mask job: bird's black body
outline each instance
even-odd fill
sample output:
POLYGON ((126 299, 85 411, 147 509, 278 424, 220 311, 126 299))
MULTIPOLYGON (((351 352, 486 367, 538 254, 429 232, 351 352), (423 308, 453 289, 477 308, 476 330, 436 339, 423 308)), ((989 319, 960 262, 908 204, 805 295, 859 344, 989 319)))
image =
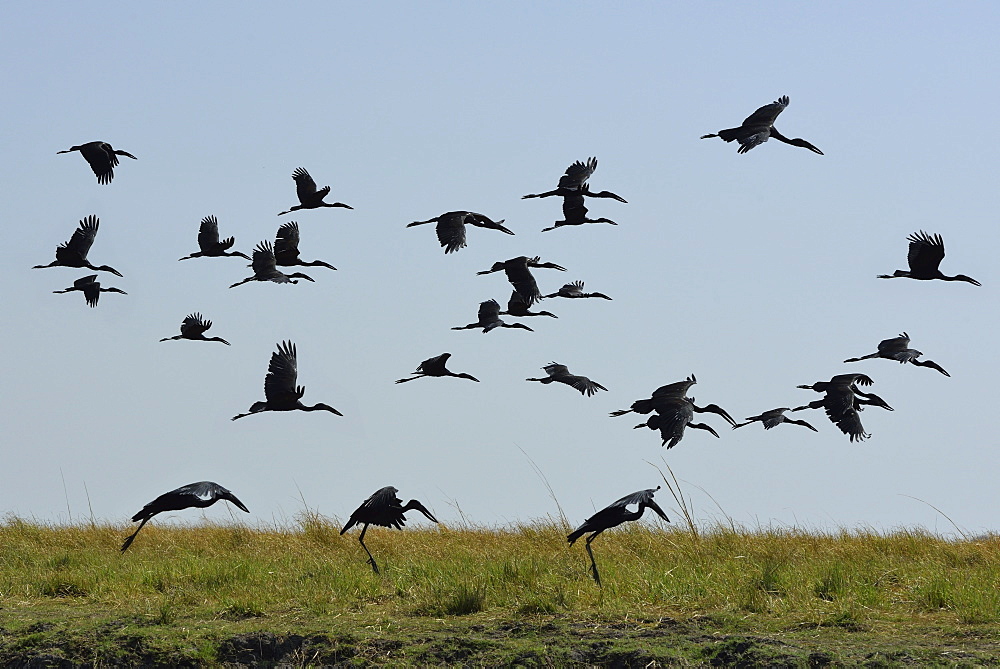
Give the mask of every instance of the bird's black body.
POLYGON ((113 292, 121 294, 128 294, 124 291, 115 287, 104 288, 97 280, 97 274, 83 277, 74 281, 73 286, 62 290, 52 291, 59 294, 75 291, 83 292, 87 305, 92 308, 97 306, 101 292, 113 292))
POLYGON ((890 411, 894 410, 883 399, 874 394, 861 391, 858 386, 872 386, 873 380, 865 374, 842 374, 832 377, 830 381, 798 386, 800 388, 813 390, 824 394, 823 398, 793 409, 792 411, 823 408, 829 419, 845 434, 849 436, 850 441, 862 441, 872 436, 864 430, 859 413, 865 405, 879 406, 890 411))
POLYGON ((216 483, 209 481, 203 481, 186 485, 161 495, 146 505, 131 518, 132 522, 141 522, 135 532, 126 539, 120 550, 123 554, 132 543, 139 532, 148 521, 157 514, 169 511, 177 511, 189 508, 205 508, 211 506, 221 499, 230 501, 243 511, 249 513, 247 508, 232 492, 216 483))
POLYGON ((378 490, 363 502, 352 514, 340 532, 341 536, 356 525, 363 525, 359 541, 369 557, 368 561, 375 573, 380 573, 377 564, 363 540, 369 525, 374 525, 390 528, 401 529, 405 524, 405 512, 409 510, 418 510, 431 521, 437 523, 436 518, 418 500, 412 499, 404 506, 397 496, 398 490, 394 487, 388 486, 378 490))
POLYGON ((506 312, 501 310, 500 315, 508 315, 518 317, 545 316, 555 318, 559 317, 548 311, 531 312, 525 300, 516 290, 513 290, 509 299, 506 312))
POLYGON ((309 411, 323 410, 342 416, 343 414, 331 406, 320 403, 310 406, 304 405, 301 401, 306 387, 297 385, 297 354, 295 344, 289 341, 278 343, 276 352, 272 353, 267 374, 264 381, 265 401, 254 403, 246 413, 236 415, 231 420, 235 420, 249 415, 266 411, 290 411, 294 410, 309 411))
POLYGON ((666 522, 670 522, 668 517, 653 499, 655 492, 661 488, 638 491, 620 499, 591 516, 575 530, 567 536, 568 544, 573 545, 583 534, 592 533, 586 540, 586 548, 591 560, 591 569, 595 582, 600 586, 600 577, 590 544, 600 533, 629 521, 637 520, 642 516, 646 508, 651 509, 666 522), (637 511, 628 510, 628 505, 638 505, 637 511))
POLYGON ((717 133, 704 135, 701 139, 716 137, 720 138, 727 142, 736 140, 740 145, 738 153, 743 154, 772 138, 787 144, 809 149, 815 153, 823 155, 822 151, 810 143, 800 138, 790 139, 784 136, 773 126, 777 117, 789 104, 788 96, 783 96, 774 102, 759 108, 742 122, 739 127, 722 130, 717 133))
POLYGON ((499 327, 508 328, 523 329, 533 331, 529 326, 519 323, 507 323, 499 318, 500 310, 500 305, 493 299, 481 303, 478 312, 478 318, 477 322, 461 326, 452 327, 453 330, 474 329, 482 328, 484 334, 485 334, 499 327))
POLYGON ((39 265, 32 268, 46 268, 59 266, 77 268, 86 268, 96 271, 106 271, 120 277, 123 275, 115 269, 107 265, 95 266, 88 259, 88 254, 95 240, 99 227, 99 217, 92 215, 80 221, 79 226, 73 233, 69 241, 61 244, 55 250, 56 260, 46 265, 39 265))
POLYGON ((118 155, 136 159, 134 155, 122 150, 116 150, 108 143, 101 141, 94 141, 80 145, 74 146, 67 150, 57 152, 57 154, 68 153, 74 151, 79 151, 89 164, 95 175, 99 184, 109 184, 114 177, 113 168, 119 164, 118 155))
POLYGON ((249 260, 252 258, 241 252, 228 250, 235 244, 235 238, 231 236, 225 239, 220 240, 217 218, 213 214, 201 220, 197 239, 200 250, 178 260, 184 260, 199 257, 239 257, 249 260))
POLYGON ((540 291, 534 278, 529 268, 546 268, 566 271, 564 267, 549 262, 541 263, 538 256, 531 258, 521 256, 504 261, 495 262, 491 269, 477 272, 478 276, 500 271, 504 271, 510 283, 525 303, 529 307, 542 298, 540 291))
POLYGON ((570 373, 567 366, 552 362, 542 368, 548 375, 543 378, 528 378, 527 381, 536 381, 545 384, 556 382, 562 383, 570 386, 587 396, 592 396, 599 390, 603 390, 608 391, 606 387, 584 376, 575 375, 570 373))
POLYGON ((614 193, 607 191, 593 192, 589 190, 588 180, 597 167, 597 160, 594 156, 585 162, 577 161, 570 165, 560 179, 556 189, 542 193, 525 195, 521 199, 540 198, 555 196, 563 196, 563 208, 564 220, 556 221, 554 225, 541 231, 549 231, 563 226, 580 225, 587 223, 608 223, 616 226, 618 224, 608 218, 591 219, 587 217, 588 210, 584 201, 584 197, 605 198, 613 199, 626 203, 625 199, 614 193))
POLYGON ((181 333, 172 337, 163 338, 160 341, 176 340, 185 339, 197 341, 215 341, 230 345, 228 341, 218 337, 205 337, 204 333, 212 327, 212 321, 204 318, 201 314, 196 312, 185 317, 180 326, 181 333))
POLYGON ((584 291, 584 282, 580 281, 575 281, 563 285, 557 292, 542 297, 547 298, 561 297, 574 299, 581 298, 601 298, 607 300, 613 299, 602 293, 595 292, 589 293, 584 291))
POLYGON ((274 247, 274 256, 276 265, 285 266, 320 266, 333 270, 337 269, 333 266, 321 260, 316 260, 307 262, 300 259, 298 246, 300 239, 300 230, 297 222, 291 221, 282 225, 277 232, 274 247))
POLYGON ((923 231, 908 236, 908 251, 907 260, 910 270, 895 270, 892 275, 878 275, 877 278, 887 279, 900 277, 925 280, 964 281, 980 287, 980 282, 966 275, 947 276, 940 271, 939 266, 945 255, 943 240, 940 234, 931 235, 923 231))
POLYGON ((946 376, 951 377, 949 373, 933 361, 927 360, 922 361, 918 359, 923 353, 909 347, 910 339, 908 333, 904 332, 899 336, 881 341, 878 346, 878 350, 874 353, 859 357, 847 359, 843 362, 854 362, 874 358, 883 358, 896 361, 902 364, 909 363, 934 369, 946 376))
POLYGON ((455 373, 446 369, 446 362, 451 357, 451 353, 445 353, 423 361, 418 367, 411 377, 397 380, 395 383, 402 383, 426 376, 439 377, 448 376, 467 379, 477 382, 480 380, 467 373, 455 373))
POLYGON ((445 250, 446 254, 455 252, 467 246, 466 225, 496 230, 512 235, 515 233, 502 225, 505 220, 495 221, 484 215, 468 211, 454 211, 447 212, 429 220, 412 222, 405 227, 412 227, 436 222, 436 233, 440 244, 445 250))
POLYGON ((279 212, 279 216, 298 210, 328 207, 336 207, 353 209, 353 207, 339 202, 331 203, 324 202, 324 198, 330 193, 329 185, 318 190, 314 180, 305 168, 299 167, 293 171, 292 177, 296 184, 296 191, 300 204, 293 206, 288 210, 279 212))
POLYGON ((254 251, 251 267, 254 271, 254 275, 231 285, 231 288, 253 281, 297 284, 296 279, 305 279, 313 283, 315 281, 309 276, 300 272, 286 274, 276 269, 276 260, 273 248, 268 240, 258 244, 254 251))

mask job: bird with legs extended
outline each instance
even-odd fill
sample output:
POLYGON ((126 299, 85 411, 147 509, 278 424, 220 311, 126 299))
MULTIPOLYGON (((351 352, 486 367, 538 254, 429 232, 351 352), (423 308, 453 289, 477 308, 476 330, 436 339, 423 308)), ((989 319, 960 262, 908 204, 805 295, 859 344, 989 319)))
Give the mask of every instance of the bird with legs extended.
POLYGON ((593 192, 589 190, 588 180, 597 168, 597 157, 589 157, 586 162, 576 161, 568 167, 560 179, 555 189, 543 193, 523 195, 521 199, 542 198, 553 196, 582 195, 589 197, 614 199, 623 203, 628 203, 625 199, 614 193, 607 191, 593 192))
POLYGON ((652 509, 664 522, 670 522, 668 517, 653 499, 655 492, 659 490, 660 485, 653 489, 641 490, 621 498, 588 518, 575 530, 567 536, 567 541, 571 547, 583 534, 592 533, 587 537, 585 546, 591 561, 590 571, 597 585, 601 585, 600 576, 592 550, 591 543, 596 537, 604 531, 630 521, 639 520, 647 508, 652 509), (629 511, 629 505, 637 505, 636 511, 629 511))
POLYGON ((300 230, 297 222, 291 221, 279 227, 273 248, 276 265, 285 266, 316 266, 323 267, 333 270, 337 268, 321 260, 316 260, 307 262, 300 259, 298 246, 300 239, 300 230))
POLYGON ((340 532, 341 536, 356 525, 363 525, 359 538, 359 542, 368 555, 368 562, 376 575, 380 573, 376 562, 363 540, 369 525, 373 525, 401 530, 405 523, 405 512, 412 510, 417 510, 434 523, 439 522, 419 500, 412 499, 404 505, 397 496, 398 490, 394 487, 388 486, 378 490, 365 500, 351 515, 349 519, 340 532))
POLYGON ((101 292, 112 292, 122 294, 127 294, 124 290, 114 287, 102 287, 97 280, 97 274, 83 277, 74 281, 73 286, 62 290, 53 291, 53 293, 59 294, 78 291, 83 293, 88 306, 92 308, 97 306, 101 292))
POLYGON ((567 366, 555 362, 551 362, 541 368, 546 372, 547 376, 542 378, 528 378, 525 380, 540 382, 543 384, 549 384, 555 382, 561 383, 569 386, 577 390, 587 397, 592 396, 599 390, 607 391, 608 389, 602 385, 584 376, 571 374, 567 366))
POLYGON ((864 430, 859 413, 865 405, 877 406, 893 412, 893 408, 880 397, 872 393, 861 391, 858 386, 871 386, 874 382, 868 375, 851 373, 836 375, 828 381, 817 382, 811 385, 798 385, 803 389, 810 389, 824 394, 823 398, 792 409, 793 412, 811 409, 823 408, 828 417, 844 434, 848 435, 851 442, 864 440, 872 436, 864 430))
POLYGON ((451 357, 451 353, 446 352, 421 362, 411 377, 399 379, 394 382, 397 384, 403 383, 424 377, 443 377, 447 376, 472 380, 479 383, 479 379, 467 373, 454 373, 446 368, 447 360, 451 357))
POLYGON ((932 235, 922 231, 907 236, 908 246, 907 262, 910 270, 895 270, 892 275, 878 275, 877 278, 887 279, 896 278, 910 278, 920 280, 964 281, 980 287, 980 282, 968 276, 961 274, 950 276, 944 274, 940 271, 939 266, 945 255, 943 240, 940 234, 932 235))
POLYGON ((875 358, 883 358, 896 361, 902 364, 909 363, 934 369, 946 376, 950 377, 949 373, 936 363, 929 360, 919 360, 918 358, 923 355, 921 351, 909 348, 910 336, 904 332, 896 337, 882 340, 879 344, 876 352, 864 356, 846 359, 844 363, 855 362, 875 358))
POLYGON ((466 224, 478 227, 500 231, 513 236, 515 233, 502 225, 504 219, 495 222, 485 215, 468 211, 451 211, 425 221, 414 221, 405 227, 412 227, 436 222, 436 233, 440 244, 445 250, 446 254, 455 252, 467 246, 466 224))
POLYGON ((290 341, 278 343, 276 352, 272 353, 264 383, 265 400, 256 402, 250 408, 248 412, 236 415, 231 420, 236 420, 249 415, 267 411, 289 411, 296 410, 309 412, 321 410, 330 412, 343 417, 341 412, 326 404, 320 403, 310 406, 303 404, 301 400, 305 393, 305 387, 297 384, 297 353, 295 344, 290 341))
POLYGON ((734 430, 744 426, 749 425, 754 422, 761 422, 765 430, 769 430, 783 423, 799 425, 808 428, 815 432, 819 432, 814 426, 803 420, 797 420, 785 416, 785 412, 791 409, 788 407, 782 407, 766 411, 758 415, 746 418, 746 422, 736 424, 732 426, 734 430))
POLYGON ((292 206, 286 211, 279 212, 279 216, 295 211, 305 209, 313 209, 325 207, 335 207, 351 209, 354 208, 341 202, 328 203, 323 199, 330 193, 330 186, 325 186, 321 189, 317 189, 317 185, 307 170, 299 166, 293 172, 292 177, 296 185, 296 191, 300 204, 292 206))
POLYGON ((570 226, 576 226, 594 223, 606 223, 615 226, 619 225, 615 221, 604 217, 593 219, 587 216, 589 211, 585 203, 585 196, 597 197, 591 193, 588 186, 584 185, 579 191, 564 193, 562 206, 564 219, 555 221, 553 225, 542 229, 541 232, 554 230, 561 227, 570 226))
POLYGON ((515 289, 509 298, 506 311, 501 311, 500 315, 508 315, 518 317, 546 316, 554 318, 559 318, 554 314, 545 310, 537 312, 530 311, 529 306, 522 295, 521 296, 515 289))
POLYGON ((699 412, 708 412, 718 414, 733 426, 736 422, 729 413, 716 404, 709 404, 703 407, 699 407, 694 404, 693 398, 687 398, 687 391, 698 382, 693 374, 683 380, 664 385, 654 390, 650 397, 634 401, 629 409, 617 410, 610 413, 612 417, 622 416, 628 413, 648 414, 654 412, 663 412, 670 413, 676 411, 676 399, 689 399, 692 411, 699 412))
POLYGON ((251 267, 253 269, 254 275, 231 285, 230 289, 252 281, 298 284, 295 279, 305 279, 311 282, 316 281, 306 274, 297 272, 289 274, 285 274, 276 268, 276 260, 273 248, 268 240, 258 244, 254 251, 251 267))
POLYGON ((551 262, 542 263, 539 256, 532 257, 521 256, 503 261, 496 261, 489 270, 479 271, 476 275, 484 275, 500 271, 504 271, 509 281, 515 290, 529 307, 541 299, 542 295, 530 270, 532 268, 545 268, 566 271, 566 268, 551 262))
POLYGON ((508 323, 499 318, 500 310, 500 305, 496 300, 493 299, 480 303, 477 322, 471 323, 464 326, 458 326, 450 328, 453 330, 476 329, 482 328, 483 333, 485 334, 499 327, 505 328, 522 329, 533 331, 529 326, 519 323, 508 323))
POLYGON ((709 408, 717 406, 713 405, 702 408, 696 407, 694 398, 683 396, 661 396, 656 399, 656 407, 654 411, 646 421, 637 425, 632 429, 639 429, 645 427, 651 430, 659 430, 662 441, 661 445, 668 449, 673 448, 683 439, 687 427, 706 431, 720 439, 720 435, 708 423, 693 423, 694 411, 707 411, 716 412, 709 408))
POLYGON ((822 151, 804 139, 798 138, 790 139, 784 136, 773 126, 777 117, 789 104, 789 96, 783 96, 774 102, 760 107, 743 121, 739 127, 721 130, 717 133, 703 135, 700 139, 719 137, 727 143, 736 140, 740 146, 737 153, 743 154, 772 138, 789 145, 806 148, 815 153, 823 155, 822 151))
POLYGON ((198 341, 220 342, 230 346, 228 341, 219 337, 205 337, 204 333, 212 327, 212 320, 207 320, 199 313, 195 312, 186 316, 183 320, 180 327, 180 334, 170 337, 160 339, 159 342, 184 339, 198 341))
POLYGON ((213 215, 205 217, 201 220, 197 239, 200 250, 178 260, 185 260, 198 257, 240 257, 251 261, 251 258, 242 252, 228 250, 235 244, 235 238, 231 236, 221 241, 218 226, 218 219, 213 215))
POLYGON ((205 508, 211 506, 221 499, 231 502, 243 511, 249 513, 248 509, 232 492, 218 484, 210 481, 203 481, 186 485, 161 495, 147 504, 131 518, 132 522, 141 522, 136 531, 125 540, 120 550, 123 554, 133 542, 136 536, 150 519, 161 513, 169 511, 178 511, 190 508, 205 508))
POLYGON ((91 215, 79 221, 79 226, 73 233, 70 240, 59 245, 55 250, 56 260, 46 265, 37 265, 32 268, 68 267, 75 268, 85 268, 97 271, 106 271, 122 278, 122 273, 107 265, 95 266, 88 259, 88 254, 96 238, 99 227, 99 218, 95 215, 91 215))
POLYGON ((557 292, 542 296, 548 298, 560 297, 573 299, 582 298, 601 298, 607 300, 613 299, 603 293, 595 292, 584 292, 584 281, 575 281, 563 285, 557 292))
POLYGON ((114 176, 113 170, 119 163, 118 156, 123 156, 136 160, 135 156, 123 150, 115 150, 109 143, 101 141, 95 141, 73 146, 69 149, 57 152, 57 155, 75 151, 79 151, 90 166, 96 177, 99 184, 110 184, 114 176))

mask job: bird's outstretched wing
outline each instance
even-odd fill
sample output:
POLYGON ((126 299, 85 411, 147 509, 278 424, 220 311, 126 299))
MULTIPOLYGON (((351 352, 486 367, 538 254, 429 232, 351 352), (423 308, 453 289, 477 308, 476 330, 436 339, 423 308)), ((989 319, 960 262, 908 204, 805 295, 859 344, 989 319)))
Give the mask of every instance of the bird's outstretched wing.
POLYGON ((266 276, 272 273, 276 270, 276 263, 272 246, 269 241, 263 241, 258 244, 253 253, 252 266, 255 276, 266 276))
POLYGON ((265 396, 268 403, 279 403, 293 395, 297 399, 301 397, 296 386, 297 376, 297 356, 295 344, 289 341, 278 343, 278 350, 272 354, 264 384, 265 396))
POLYGON ((315 182, 306 169, 299 167, 293 171, 292 177, 296 184, 297 195, 300 203, 305 204, 317 194, 317 187, 315 182))
POLYGON ((61 245, 61 248, 86 260, 87 255, 95 240, 99 226, 99 218, 93 214, 80 221, 79 226, 73 233, 69 241, 61 245))
POLYGON ((589 178, 597 168, 597 161, 596 157, 590 157, 586 162, 576 161, 566 169, 565 174, 559 179, 558 188, 572 190, 578 190, 583 188, 589 178))
POLYGON ((769 127, 773 124, 780 113, 788 106, 789 102, 788 96, 782 96, 776 101, 761 107, 756 110, 742 122, 742 127, 758 126, 769 127))
POLYGON ((274 247, 275 256, 290 255, 288 256, 297 257, 299 252, 298 247, 300 239, 300 233, 298 224, 294 221, 290 221, 280 226, 277 232, 274 247))
POLYGON ((478 311, 479 323, 486 323, 499 318, 500 306, 496 300, 492 299, 481 303, 478 311))
POLYGON ((203 250, 209 249, 218 244, 220 239, 217 219, 213 214, 202 219, 199 229, 198 238, 199 247, 203 250))
POLYGON ((945 254, 943 240, 940 234, 931 235, 922 230, 907 237, 909 242, 907 259, 911 272, 922 273, 932 272, 937 269, 945 254))
POLYGON ((182 335, 189 337, 193 336, 196 337, 202 334, 206 331, 211 328, 212 324, 211 320, 205 320, 201 314, 196 312, 185 317, 180 327, 182 335))

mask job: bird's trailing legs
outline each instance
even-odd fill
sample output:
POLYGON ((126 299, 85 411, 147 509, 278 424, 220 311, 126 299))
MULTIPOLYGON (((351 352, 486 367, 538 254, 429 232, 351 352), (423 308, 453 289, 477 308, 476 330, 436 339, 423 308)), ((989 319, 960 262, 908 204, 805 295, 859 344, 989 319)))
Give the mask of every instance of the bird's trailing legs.
POLYGON ((134 533, 129 536, 124 542, 120 550, 122 554, 128 549, 133 542, 135 538, 139 532, 152 516, 144 518, 134 533))
POLYGON ((380 574, 379 569, 374 558, 365 544, 363 539, 368 528, 367 523, 363 528, 361 533, 359 537, 359 541, 369 557, 368 561, 372 568, 375 574, 380 574))
POLYGON ((590 545, 592 541, 600 532, 597 532, 588 537, 585 544, 585 547, 591 560, 591 572, 595 581, 598 586, 601 586, 601 581, 597 565, 590 545))

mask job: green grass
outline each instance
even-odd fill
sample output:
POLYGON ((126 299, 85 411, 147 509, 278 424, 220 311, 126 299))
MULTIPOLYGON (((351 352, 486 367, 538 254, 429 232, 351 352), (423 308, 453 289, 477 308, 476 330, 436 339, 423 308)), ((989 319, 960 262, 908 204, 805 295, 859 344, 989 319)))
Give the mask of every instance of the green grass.
POLYGON ((743 529, 730 525, 697 531, 634 524, 604 533, 593 545, 604 587, 594 585, 583 546, 567 547, 564 525, 550 520, 502 529, 439 526, 400 532, 371 528, 365 539, 383 571, 373 575, 354 532, 341 537, 337 525, 310 513, 296 527, 200 526, 147 526, 124 556, 117 551, 129 528, 109 525, 53 526, 9 518, 0 524, 0 664, 53 656, 91 664, 225 664, 263 658, 298 665, 344 662, 515 664, 757 663, 802 666, 836 663, 890 666, 907 662, 977 664, 1000 654, 1000 538, 951 541, 920 531, 811 533, 792 529, 743 529))

